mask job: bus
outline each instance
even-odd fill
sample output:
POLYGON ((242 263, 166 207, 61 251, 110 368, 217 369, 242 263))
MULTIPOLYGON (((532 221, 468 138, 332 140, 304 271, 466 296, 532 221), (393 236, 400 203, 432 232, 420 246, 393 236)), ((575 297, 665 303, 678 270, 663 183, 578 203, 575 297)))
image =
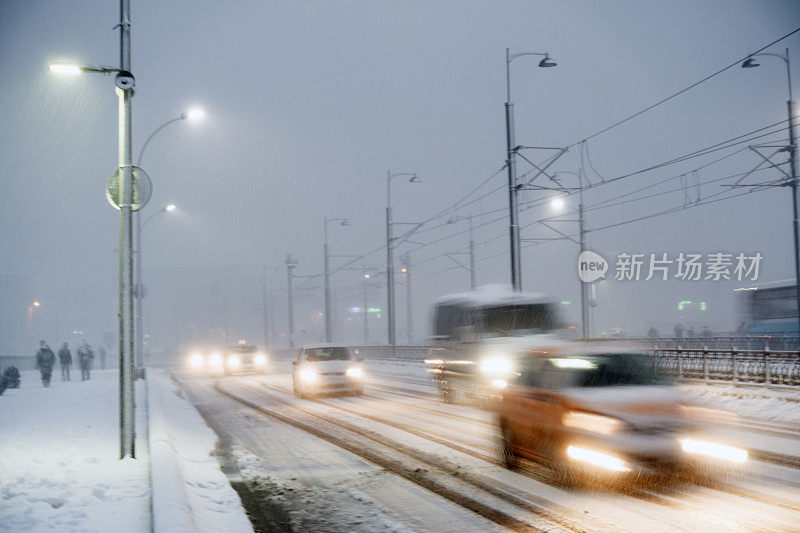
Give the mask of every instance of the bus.
POLYGON ((507 285, 490 285, 473 291, 445 296, 435 302, 433 312, 433 343, 427 363, 435 378, 444 401, 485 400, 497 396, 506 385, 515 368, 515 359, 522 353, 556 342, 564 342, 564 326, 560 316, 558 302, 545 294, 517 292, 507 285))

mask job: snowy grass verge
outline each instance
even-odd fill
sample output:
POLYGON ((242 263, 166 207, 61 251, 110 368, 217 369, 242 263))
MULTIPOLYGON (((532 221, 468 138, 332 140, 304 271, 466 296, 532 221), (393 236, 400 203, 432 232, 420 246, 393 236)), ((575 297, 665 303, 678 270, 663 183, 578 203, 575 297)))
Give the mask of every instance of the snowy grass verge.
POLYGON ((150 417, 150 438, 153 502, 153 529, 155 533, 194 532, 252 532, 252 527, 242 506, 238 495, 229 483, 213 454, 218 437, 205 423, 200 415, 163 371, 150 369, 148 373, 148 405, 150 417))
MULTIPOLYGON (((150 530, 148 463, 144 413, 137 413, 137 459, 119 460, 119 403, 118 372, 110 370, 93 372, 91 381, 76 381, 62 382, 56 369, 51 387, 43 388, 37 371, 23 371, 21 388, 7 390, 0 398, 0 528, 12 531, 90 531, 141 532, 150 530)), ((136 391, 139 398, 143 393, 143 383, 138 382, 136 391)))

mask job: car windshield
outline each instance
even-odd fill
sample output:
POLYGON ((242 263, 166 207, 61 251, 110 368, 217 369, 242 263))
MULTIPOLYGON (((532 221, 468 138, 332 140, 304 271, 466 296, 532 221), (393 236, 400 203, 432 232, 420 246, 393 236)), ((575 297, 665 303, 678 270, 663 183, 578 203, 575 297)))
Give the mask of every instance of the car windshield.
POLYGON ((558 369, 569 372, 573 386, 582 387, 599 387, 629 385, 654 385, 664 383, 664 381, 653 369, 642 354, 617 353, 551 359, 551 363, 558 369))
POLYGON ((309 362, 331 361, 344 360, 350 360, 351 357, 349 349, 345 347, 325 347, 321 348, 305 349, 306 359, 309 362))
POLYGON ((229 347, 229 351, 232 353, 245 354, 256 353, 256 346, 252 345, 233 345, 229 347))

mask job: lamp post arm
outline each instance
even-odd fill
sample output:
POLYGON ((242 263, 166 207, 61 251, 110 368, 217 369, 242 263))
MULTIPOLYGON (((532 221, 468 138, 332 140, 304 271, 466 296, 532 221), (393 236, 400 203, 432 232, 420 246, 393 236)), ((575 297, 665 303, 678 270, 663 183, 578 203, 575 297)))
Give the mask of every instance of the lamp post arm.
POLYGON ((137 161, 137 166, 141 168, 141 161, 146 148, 153 137, 163 129, 169 125, 173 123, 184 119, 184 115, 181 115, 166 122, 154 130, 147 139, 143 145, 139 153, 137 161))

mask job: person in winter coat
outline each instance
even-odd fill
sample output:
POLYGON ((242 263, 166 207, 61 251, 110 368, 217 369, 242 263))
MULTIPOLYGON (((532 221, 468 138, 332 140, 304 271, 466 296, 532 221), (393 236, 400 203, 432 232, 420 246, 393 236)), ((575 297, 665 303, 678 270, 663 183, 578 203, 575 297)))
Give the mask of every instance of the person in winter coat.
POLYGON ((36 367, 40 370, 42 382, 45 387, 49 387, 55 360, 55 356, 53 352, 43 339, 40 343, 40 348, 36 356, 36 367))
POLYGON ((58 353, 58 356, 60 361, 61 369, 62 381, 70 381, 70 368, 73 362, 71 353, 68 347, 68 343, 64 342, 62 346, 58 353))
POLYGON ((78 352, 78 356, 81 368, 82 376, 82 380, 90 380, 90 371, 92 362, 94 358, 94 353, 91 347, 85 339, 78 352))

